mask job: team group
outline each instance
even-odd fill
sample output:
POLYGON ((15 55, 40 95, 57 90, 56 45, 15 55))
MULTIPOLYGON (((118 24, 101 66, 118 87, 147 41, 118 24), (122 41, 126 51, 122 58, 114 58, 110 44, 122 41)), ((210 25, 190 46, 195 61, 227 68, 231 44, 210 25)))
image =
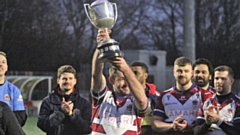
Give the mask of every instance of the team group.
MULTIPOLYGON (((118 57, 108 60, 111 64, 109 68, 109 76, 107 77, 103 74, 104 62, 98 60, 99 52, 97 46, 92 58, 91 95, 90 101, 82 97, 78 88, 75 86, 77 82, 76 71, 71 65, 64 65, 60 67, 57 72, 57 85, 47 97, 43 99, 38 116, 37 126, 48 135, 84 135, 88 134, 95 135, 240 135, 240 98, 232 92, 232 85, 234 81, 234 72, 230 67, 225 65, 219 66, 214 69, 209 61, 203 58, 198 59, 193 63, 188 57, 179 57, 174 62, 173 74, 175 79, 175 83, 173 87, 159 93, 155 85, 147 82, 148 74, 148 67, 144 62, 138 61, 128 64, 123 57, 118 57), (212 80, 215 86, 210 86, 212 80), (109 87, 107 81, 111 84, 109 87)), ((2 121, 0 133, 8 135, 23 135, 25 134, 21 127, 25 124, 27 117, 24 107, 20 90, 5 79, 5 73, 8 69, 7 62, 7 58, 5 52, 0 52, 0 101, 0 117, 2 121)), ((100 28, 97 37, 97 43, 110 38, 109 33, 100 28)))

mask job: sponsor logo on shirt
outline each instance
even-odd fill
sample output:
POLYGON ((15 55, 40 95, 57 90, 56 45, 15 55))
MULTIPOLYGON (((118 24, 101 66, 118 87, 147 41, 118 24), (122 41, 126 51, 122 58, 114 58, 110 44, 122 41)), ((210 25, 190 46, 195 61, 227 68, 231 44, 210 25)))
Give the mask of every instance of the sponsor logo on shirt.
POLYGON ((105 123, 105 124, 117 127, 126 127, 130 125, 133 125, 133 122, 135 118, 131 117, 133 116, 125 115, 117 116, 112 114, 108 114, 106 112, 103 116, 103 123, 105 123))
POLYGON ((186 101, 187 100, 185 96, 181 96, 179 99, 179 101, 186 101))
POLYGON ((18 99, 16 100, 20 101, 23 101, 22 95, 19 95, 18 99))
POLYGON ((189 116, 187 117, 192 116, 197 117, 197 115, 198 111, 196 110, 171 110, 173 111, 169 111, 169 115, 167 116, 172 117, 176 117, 182 114, 184 116, 189 116))

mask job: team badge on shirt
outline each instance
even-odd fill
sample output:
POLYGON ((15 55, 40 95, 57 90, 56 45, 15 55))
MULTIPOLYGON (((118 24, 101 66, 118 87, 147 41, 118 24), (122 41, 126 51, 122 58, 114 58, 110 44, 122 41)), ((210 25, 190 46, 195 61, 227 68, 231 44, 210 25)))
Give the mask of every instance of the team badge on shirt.
POLYGON ((9 101, 11 100, 10 96, 7 94, 6 93, 5 98, 8 102, 9 101))

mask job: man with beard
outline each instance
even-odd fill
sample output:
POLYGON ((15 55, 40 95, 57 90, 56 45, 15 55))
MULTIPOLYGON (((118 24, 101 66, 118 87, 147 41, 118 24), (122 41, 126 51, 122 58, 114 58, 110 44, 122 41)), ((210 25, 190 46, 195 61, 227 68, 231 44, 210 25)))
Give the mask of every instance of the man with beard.
POLYGON ((193 65, 193 69, 194 71, 193 76, 192 80, 193 78, 194 83, 203 89, 206 90, 210 91, 215 92, 215 90, 210 84, 212 77, 212 72, 213 68, 211 62, 208 60, 204 58, 200 58, 198 59, 197 59, 193 65))
POLYGON ((143 119, 141 129, 141 134, 139 135, 155 135, 155 134, 151 128, 152 114, 157 102, 157 98, 158 98, 160 94, 156 89, 156 85, 151 83, 149 83, 147 82, 148 74, 148 66, 143 62, 139 61, 135 61, 131 63, 131 67, 136 76, 136 77, 141 84, 145 90, 146 95, 148 98, 149 103, 149 107, 146 113, 146 117, 144 118, 143 119))
MULTIPOLYGON (((106 79, 103 73, 104 66, 104 62, 99 60, 98 57, 100 54, 99 49, 98 51, 97 46, 92 59, 92 75, 91 90, 91 94, 93 98, 92 102, 93 110, 92 135, 138 135, 141 131, 141 125, 142 119, 145 115, 145 113, 148 108, 148 103, 146 95, 142 86, 135 76, 134 72, 132 70, 123 57, 115 57, 107 60, 111 63, 109 71, 109 81, 112 86, 113 90, 108 90, 106 83, 106 79)), ((97 41, 99 46, 102 41, 109 39, 109 33, 102 29, 98 30, 97 41)))
POLYGON ((53 90, 47 97, 43 99, 40 110, 38 119, 37 126, 48 135, 83 135, 91 133, 91 112, 92 110, 90 102, 84 98, 80 96, 79 90, 75 86, 77 81, 76 76, 76 70, 72 66, 68 65, 64 65, 58 69, 57 78, 57 86, 53 90))
POLYGON ((205 101, 203 105, 202 104, 199 111, 199 115, 197 118, 196 125, 193 130, 194 130, 194 135, 239 135, 240 133, 240 98, 235 94, 231 92, 232 90, 232 85, 234 81, 234 73, 232 69, 230 67, 223 65, 224 66, 219 66, 215 68, 214 73, 214 86, 216 90, 216 94, 215 94, 210 98, 205 101))
POLYGON ((161 93, 160 97, 158 99, 158 103, 153 113, 152 128, 155 132, 165 133, 165 135, 192 135, 193 133, 192 128, 196 119, 199 107, 200 107, 201 103, 211 96, 211 92, 205 91, 201 89, 193 83, 192 83, 191 79, 193 74, 192 65, 192 61, 185 57, 178 57, 174 62, 174 67, 173 71, 174 77, 176 81, 176 85, 173 87, 161 93))

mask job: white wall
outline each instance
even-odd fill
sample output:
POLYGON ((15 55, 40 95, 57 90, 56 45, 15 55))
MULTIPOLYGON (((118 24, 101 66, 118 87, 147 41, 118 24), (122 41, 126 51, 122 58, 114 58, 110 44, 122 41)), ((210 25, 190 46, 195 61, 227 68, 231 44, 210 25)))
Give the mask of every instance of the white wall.
POLYGON ((121 50, 124 52, 124 56, 127 61, 128 62, 130 63, 137 60, 144 62, 148 66, 149 70, 149 75, 153 75, 154 77, 154 83, 157 87, 157 90, 162 91, 165 89, 166 89, 166 53, 165 51, 141 50, 121 50), (157 64, 155 65, 151 65, 150 62, 150 58, 152 55, 156 56, 158 59, 157 64))

